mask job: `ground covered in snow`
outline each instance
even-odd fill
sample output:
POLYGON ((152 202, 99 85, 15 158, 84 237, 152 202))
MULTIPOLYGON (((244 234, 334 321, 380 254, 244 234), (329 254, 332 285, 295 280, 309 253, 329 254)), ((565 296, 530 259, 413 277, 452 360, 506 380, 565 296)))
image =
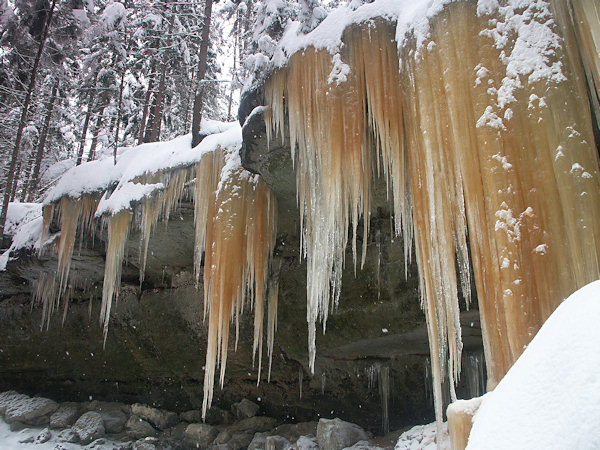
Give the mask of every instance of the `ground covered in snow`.
POLYGON ((493 392, 486 395, 474 419, 474 423, 467 449, 600 449, 600 352, 598 348, 600 337, 600 281, 596 281, 580 289, 563 302, 545 323, 524 352, 493 392))

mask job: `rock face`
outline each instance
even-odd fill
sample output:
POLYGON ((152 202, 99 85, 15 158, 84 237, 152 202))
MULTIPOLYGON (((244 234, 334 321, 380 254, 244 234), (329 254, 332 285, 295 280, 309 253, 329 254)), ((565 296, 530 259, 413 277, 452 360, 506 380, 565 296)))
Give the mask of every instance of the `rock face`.
MULTIPOLYGON (((259 406, 260 414, 292 421, 316 421, 320 417, 339 417, 381 434, 383 402, 387 401, 391 429, 433 420, 427 376, 428 346, 424 315, 420 309, 416 263, 408 266, 408 277, 404 279, 403 243, 391 238, 390 213, 385 201, 386 191, 384 186, 376 187, 370 237, 357 236, 359 240, 368 239, 366 264, 355 276, 351 253, 347 252, 339 304, 329 317, 326 334, 317 336, 317 357, 314 375, 308 369, 306 310, 306 262, 300 256, 299 214, 296 204, 295 175, 291 164, 288 131, 267 145, 264 120, 259 107, 263 102, 259 88, 246 96, 240 109, 244 141, 240 159, 248 170, 261 174, 278 197, 278 235, 275 253, 279 270, 279 311, 270 383, 266 382, 265 360, 260 384, 252 367, 253 317, 247 313, 240 319, 238 349, 229 351, 224 390, 215 389, 213 410, 208 413, 207 422, 214 425, 232 423, 231 406, 245 398, 259 406), (389 398, 381 396, 378 383, 385 381, 391 386, 389 398), (386 366, 389 380, 382 380, 377 367, 386 366)), ((114 304, 105 349, 101 329, 97 323, 106 235, 95 236, 94 244, 74 256, 71 273, 97 282, 90 292, 74 291, 64 325, 55 314, 48 330, 40 331, 41 308, 30 309, 31 284, 41 272, 55 270, 57 257, 49 251, 41 258, 29 254, 9 263, 7 272, 0 272, 0 390, 14 389, 31 394, 39 393, 60 400, 85 401, 92 395, 100 400, 153 405, 148 411, 140 407, 136 414, 146 425, 129 422, 128 433, 167 429, 174 419, 159 412, 165 409, 180 413, 201 408, 206 346, 206 328, 203 321, 202 288, 196 291, 193 269, 193 205, 185 200, 171 217, 168 226, 156 225, 150 240, 145 281, 140 288, 138 273, 139 232, 131 232, 127 245, 128 263, 124 267, 119 301, 114 304)), ((482 349, 478 318, 468 316, 462 331, 466 354, 482 349)), ((124 429, 125 418, 116 410, 93 410, 101 415, 107 433, 124 429)), ((235 414, 253 420, 251 408, 236 409, 235 414)), ((468 377, 462 376, 459 394, 468 384, 468 377)), ((197 422, 198 416, 190 413, 184 421, 197 422)), ((51 421, 47 411, 39 419, 51 421)), ((260 426, 251 432, 268 429, 260 426)))
POLYGON ((339 450, 349 447, 362 440, 368 440, 368 436, 362 428, 355 424, 343 421, 337 418, 333 419, 320 419, 317 428, 317 440, 320 447, 324 449, 339 450))

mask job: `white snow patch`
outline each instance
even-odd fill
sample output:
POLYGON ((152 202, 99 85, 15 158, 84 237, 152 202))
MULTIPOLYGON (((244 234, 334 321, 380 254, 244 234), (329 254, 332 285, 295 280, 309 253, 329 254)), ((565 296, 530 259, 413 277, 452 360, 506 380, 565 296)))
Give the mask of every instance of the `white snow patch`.
MULTIPOLYGON (((86 448, 91 448, 90 445, 84 446, 77 444, 66 443, 56 439, 60 430, 50 430, 51 436, 49 441, 42 443, 35 443, 35 438, 42 432, 42 428, 35 427, 33 428, 26 428, 18 432, 11 432, 8 424, 0 417, 0 448, 3 450, 78 450, 86 448), (29 440, 33 442, 21 442, 29 440)), ((95 442, 93 448, 97 450, 111 450, 118 447, 118 443, 108 438, 103 438, 104 442, 101 444, 95 442)))
POLYGON ((5 228, 5 234, 12 236, 12 242, 10 248, 0 255, 0 271, 6 270, 6 266, 12 253, 21 249, 39 249, 40 245, 39 238, 40 238, 43 225, 42 211, 41 204, 37 203, 20 203, 14 202, 9 204, 5 228))
POLYGON ((139 146, 119 149, 116 166, 111 156, 74 167, 68 171, 47 194, 43 204, 55 202, 64 196, 78 198, 85 194, 97 193, 117 184, 115 191, 108 197, 102 199, 97 213, 114 213, 164 187, 161 183, 143 185, 133 182, 137 177, 179 167, 189 166, 198 162, 204 153, 212 151, 219 147, 233 151, 242 144, 241 128, 237 122, 225 123, 214 121, 205 121, 200 132, 208 134, 198 146, 191 148, 191 135, 180 136, 170 141, 143 144, 139 146))
POLYGON ((418 425, 403 433, 399 438, 395 446, 395 450, 450 450, 450 441, 448 433, 447 423, 445 421, 442 425, 442 436, 440 440, 439 447, 436 443, 436 422, 425 425, 418 425))
POLYGON ((474 419, 474 423, 467 449, 585 449, 600 448, 600 357, 597 346, 600 341, 600 281, 595 281, 580 289, 563 302, 545 323, 520 357, 494 390, 486 396, 474 419))

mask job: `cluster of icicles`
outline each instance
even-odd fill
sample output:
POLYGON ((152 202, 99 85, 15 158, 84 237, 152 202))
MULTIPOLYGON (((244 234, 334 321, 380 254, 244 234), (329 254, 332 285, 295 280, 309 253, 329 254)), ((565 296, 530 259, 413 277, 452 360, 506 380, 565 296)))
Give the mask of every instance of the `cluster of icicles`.
POLYGON ((553 7, 543 0, 515 7, 507 0, 494 10, 478 14, 476 1, 451 2, 430 21, 430 35, 420 48, 410 36, 398 50, 392 25, 383 20, 346 28, 340 53, 332 59, 340 59, 351 68, 344 81, 336 84, 331 53, 311 47, 292 55, 287 66, 272 73, 264 89, 268 108, 265 118, 270 140, 282 138, 287 127, 295 164, 302 229, 302 249, 307 259, 307 290, 310 366, 314 371, 316 321, 325 322, 332 303, 338 302, 345 249, 350 233, 355 267, 357 263, 357 228, 363 220, 362 262, 365 257, 374 176, 384 177, 393 206, 396 232, 404 238, 405 258, 410 258, 413 236, 420 277, 420 288, 429 334, 436 418, 442 419, 442 380, 449 376, 452 400, 460 371, 462 345, 458 303, 461 294, 469 308, 472 273, 478 297, 490 389, 498 383, 557 305, 576 289, 599 277, 600 235, 600 182, 590 106, 598 105, 598 12, 590 1, 555 2, 553 7), (558 38, 542 50, 545 65, 563 72, 542 76, 517 73, 521 68, 510 61, 541 35, 520 33, 519 25, 542 28, 558 38))
MULTIPOLYGON (((229 322, 234 320, 236 331, 236 348, 239 329, 239 317, 248 298, 254 311, 253 360, 258 353, 258 381, 261 373, 263 346, 264 310, 267 303, 267 352, 269 360, 269 379, 277 314, 277 284, 268 281, 276 233, 276 204, 274 196, 261 178, 244 170, 238 165, 226 163, 235 155, 220 149, 205 153, 195 166, 145 175, 133 181, 146 184, 160 182, 165 189, 143 199, 137 214, 127 209, 102 219, 109 223, 100 320, 106 340, 112 303, 117 299, 128 234, 133 225, 141 230, 140 283, 143 279, 151 230, 160 221, 166 221, 185 195, 193 193, 195 229, 195 275, 198 283, 203 268, 204 318, 208 317, 208 339, 205 370, 203 410, 203 418, 211 404, 216 370, 220 366, 219 382, 223 386, 230 332, 229 322)), ((83 286, 69 286, 69 271, 77 235, 93 234, 95 214, 100 196, 85 195, 78 199, 63 197, 58 203, 45 206, 42 242, 46 241, 52 220, 60 223, 60 233, 55 244, 58 255, 57 273, 54 277, 40 276, 34 295, 43 305, 43 325, 48 326, 52 312, 64 301, 63 321, 66 313, 70 289, 83 286)))

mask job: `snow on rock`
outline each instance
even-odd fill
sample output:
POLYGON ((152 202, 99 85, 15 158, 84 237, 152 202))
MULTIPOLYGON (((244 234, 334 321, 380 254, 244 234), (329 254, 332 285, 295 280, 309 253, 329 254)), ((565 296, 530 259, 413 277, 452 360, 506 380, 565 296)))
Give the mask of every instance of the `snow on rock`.
MULTIPOLYGON (((54 203, 64 196, 79 198, 85 194, 92 194, 101 192, 116 185, 116 195, 114 203, 109 198, 104 200, 102 206, 104 212, 117 211, 119 206, 125 204, 127 193, 136 196, 140 196, 140 189, 132 186, 132 182, 135 178, 160 171, 191 165, 197 162, 205 152, 213 151, 219 146, 225 148, 241 145, 241 129, 237 122, 226 123, 214 121, 205 121, 201 129, 201 133, 209 135, 197 146, 191 149, 191 135, 185 135, 166 142, 147 143, 135 147, 119 148, 116 166, 112 156, 107 156, 101 159, 82 164, 72 168, 66 172, 53 188, 49 190, 44 200, 44 204, 54 203), (117 193, 121 188, 127 192, 117 193)), ((158 183, 154 188, 159 189, 158 183)), ((145 196, 150 192, 146 191, 145 196)))
POLYGON ((572 448, 585 449, 600 448, 600 353, 597 346, 600 341, 600 281, 595 281, 580 289, 563 302, 547 320, 521 356, 494 390, 485 397, 476 415, 467 449, 563 449, 572 448))
POLYGON ((321 418, 317 426, 317 440, 320 448, 327 449, 335 449, 339 450, 353 445, 359 441, 368 440, 368 436, 362 428, 355 424, 344 421, 338 418, 330 419, 325 419, 321 418))
POLYGON ((450 442, 448 432, 447 423, 443 423, 442 427, 443 433, 438 447, 436 443, 436 432, 437 426, 435 422, 427 425, 418 425, 403 433, 399 438, 395 446, 395 450, 450 450, 450 442))
POLYGON ((23 203, 13 202, 9 204, 5 228, 5 234, 12 237, 12 243, 9 249, 0 256, 0 271, 6 270, 6 265, 12 253, 21 249, 39 249, 39 238, 41 234, 43 224, 41 203, 23 203))
POLYGON ((72 429, 79 437, 82 444, 87 444, 98 438, 104 436, 105 432, 102 416, 98 413, 93 411, 89 411, 82 415, 75 423, 72 428, 72 429))
POLYGON ((58 404, 52 400, 41 397, 30 397, 26 395, 19 394, 13 391, 9 391, 1 394, 0 403, 0 411, 4 416, 4 420, 8 423, 19 422, 27 424, 41 424, 49 422, 49 417, 44 417, 52 413, 58 408, 58 404))

